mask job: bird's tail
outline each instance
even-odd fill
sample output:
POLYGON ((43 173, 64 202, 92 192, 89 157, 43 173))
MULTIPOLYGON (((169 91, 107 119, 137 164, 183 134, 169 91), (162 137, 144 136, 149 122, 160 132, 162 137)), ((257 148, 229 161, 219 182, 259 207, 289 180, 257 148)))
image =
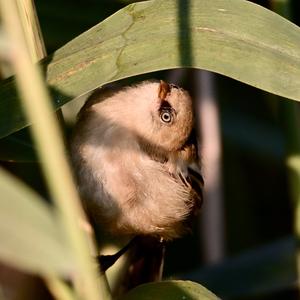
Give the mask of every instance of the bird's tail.
POLYGON ((162 279, 164 260, 165 246, 165 242, 153 237, 143 236, 136 236, 133 241, 127 255, 127 264, 126 269, 118 287, 114 294, 118 297, 124 294, 131 289, 143 283, 159 281, 162 279))

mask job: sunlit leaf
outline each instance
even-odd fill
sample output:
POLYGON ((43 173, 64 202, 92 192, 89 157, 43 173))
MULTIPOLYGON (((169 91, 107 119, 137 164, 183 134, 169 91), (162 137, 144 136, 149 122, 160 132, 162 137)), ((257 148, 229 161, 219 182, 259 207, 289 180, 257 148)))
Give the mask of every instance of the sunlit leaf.
POLYGON ((188 281, 181 281, 174 280, 170 281, 166 281, 154 283, 145 284, 141 285, 134 289, 129 292, 122 300, 167 300, 165 299, 172 300, 215 300, 219 299, 218 297, 201 285, 194 282, 188 281))
POLYGON ((75 268, 69 248, 64 238, 63 232, 59 224, 55 218, 55 214, 47 204, 35 193, 18 180, 10 175, 5 171, 0 168, 0 192, 1 196, 0 203, 0 234, 1 238, 0 249, 0 259, 6 263, 27 271, 37 273, 52 273, 66 274, 75 268))
MULTIPOLYGON (((158 70, 174 68, 183 66, 201 68, 217 72, 265 90, 291 99, 300 100, 300 29, 289 21, 262 7, 244 0, 189 0, 152 0, 129 5, 104 21, 73 40, 47 58, 43 63, 47 82, 53 94, 54 106, 57 108, 76 97, 106 83, 134 75, 158 70)), ((27 125, 18 102, 14 85, 14 79, 9 79, 0 85, 0 136, 5 136, 27 125)))

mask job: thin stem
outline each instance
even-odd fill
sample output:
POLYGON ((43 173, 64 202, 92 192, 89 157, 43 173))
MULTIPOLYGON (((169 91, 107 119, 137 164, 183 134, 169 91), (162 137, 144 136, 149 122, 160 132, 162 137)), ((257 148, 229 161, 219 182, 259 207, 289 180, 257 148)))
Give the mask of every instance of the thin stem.
POLYGON ((55 276, 51 275, 47 275, 45 281, 48 288, 55 297, 58 300, 76 300, 77 298, 74 293, 68 285, 63 281, 55 276))
POLYGON ((3 290, 1 284, 0 286, 0 300, 5 300, 5 298, 3 290))
POLYGON ((39 23, 36 12, 33 0, 16 0, 18 8, 18 10, 24 33, 25 41, 26 39, 27 46, 32 57, 33 63, 38 61, 46 56, 46 50, 39 23))
MULTIPOLYGON (((282 102, 280 107, 281 109, 282 125, 285 133, 286 153, 286 165, 288 174, 289 186, 292 202, 294 209, 294 232, 299 244, 300 238, 300 110, 299 103, 287 100, 282 102)), ((287 19, 291 19, 291 5, 290 0, 271 0, 271 6, 273 10, 287 19)), ((300 293, 300 250, 297 249, 296 256, 296 265, 298 277, 298 290, 300 293)))
MULTIPOLYGON (((282 116, 282 121, 285 132, 286 148, 286 165, 288 173, 288 180, 291 198, 293 206, 294 216, 294 233, 299 244, 300 238, 300 124, 299 107, 298 103, 294 102, 287 102, 281 104, 282 116)), ((296 259, 298 279, 300 285, 300 251, 298 248, 296 254, 296 259)), ((299 292, 300 290, 300 286, 298 286, 299 292)))
POLYGON ((95 253, 95 249, 94 244, 89 235, 83 229, 82 225, 87 223, 84 213, 80 204, 80 200, 74 186, 70 169, 65 156, 61 134, 59 130, 57 122, 52 112, 50 99, 46 89, 44 83, 40 70, 32 62, 32 58, 28 50, 17 9, 16 0, 0 0, 0 10, 2 14, 2 21, 11 43, 12 60, 11 62, 16 74, 17 84, 22 100, 23 107, 28 119, 34 124, 31 128, 39 153, 40 158, 51 194, 58 210, 73 252, 74 258, 77 265, 78 271, 75 275, 81 283, 80 290, 78 288, 77 292, 80 298, 92 300, 99 299, 111 299, 111 295, 107 283, 105 276, 100 277, 98 282, 96 270, 91 257, 91 251, 95 253))
MULTIPOLYGON (((22 25, 23 30, 26 43, 33 62, 37 62, 47 56, 46 48, 45 45, 40 26, 38 18, 33 0, 16 0, 19 14, 22 25)), ((61 109, 56 111, 57 118, 60 124, 64 124, 64 118, 61 109)))
POLYGON ((218 105, 215 93, 214 79, 214 75, 206 71, 203 70, 195 72, 195 88, 196 97, 195 110, 197 114, 197 127, 200 134, 201 132, 201 155, 203 158, 203 174, 205 179, 204 196, 204 200, 203 208, 205 212, 201 217, 203 248, 203 255, 206 263, 213 264, 220 262, 225 257, 225 239, 224 232, 225 222, 224 218, 225 214, 224 212, 221 162, 222 158, 221 135, 220 130, 218 105))

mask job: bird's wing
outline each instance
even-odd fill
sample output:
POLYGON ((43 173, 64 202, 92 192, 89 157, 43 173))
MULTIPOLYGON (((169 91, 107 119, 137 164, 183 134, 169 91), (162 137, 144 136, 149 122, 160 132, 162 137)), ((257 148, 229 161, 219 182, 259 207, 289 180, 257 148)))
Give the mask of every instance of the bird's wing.
POLYGON ((122 278, 120 283, 115 291, 113 291, 114 296, 117 297, 124 294, 129 290, 143 283, 159 281, 162 279, 162 275, 164 260, 165 246, 165 242, 156 238, 149 236, 137 236, 134 238, 134 242, 128 254, 128 258, 127 262, 128 266, 126 271, 122 278))
POLYGON ((198 168, 196 169, 194 165, 190 165, 192 166, 188 167, 188 171, 187 180, 190 185, 195 203, 195 207, 196 209, 200 209, 202 205, 203 201, 203 194, 204 180, 199 170, 198 172, 198 168))
POLYGON ((204 182, 199 165, 200 165, 200 161, 198 152, 198 144, 196 131, 193 129, 188 139, 182 149, 181 154, 184 158, 187 163, 187 166, 185 171, 179 175, 183 183, 189 187, 191 191, 192 197, 195 202, 195 211, 201 207, 203 200, 203 192, 204 182))

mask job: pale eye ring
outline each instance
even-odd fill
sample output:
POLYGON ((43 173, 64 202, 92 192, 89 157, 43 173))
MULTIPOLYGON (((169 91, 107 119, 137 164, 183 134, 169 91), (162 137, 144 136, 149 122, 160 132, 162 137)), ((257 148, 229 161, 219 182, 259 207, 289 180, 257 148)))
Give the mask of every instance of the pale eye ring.
POLYGON ((172 113, 169 111, 162 111, 160 115, 160 118, 162 122, 166 123, 170 123, 172 120, 172 113))

